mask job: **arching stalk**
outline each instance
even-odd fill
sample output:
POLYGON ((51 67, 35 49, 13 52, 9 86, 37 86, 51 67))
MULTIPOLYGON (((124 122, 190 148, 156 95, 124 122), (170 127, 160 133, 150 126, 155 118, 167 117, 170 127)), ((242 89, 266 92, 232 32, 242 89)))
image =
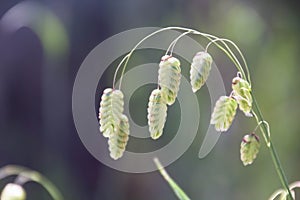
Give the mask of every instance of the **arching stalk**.
MULTIPOLYGON (((158 30, 148 35, 138 42, 132 49, 122 60, 118 66, 115 72, 114 77, 116 77, 119 70, 124 62, 124 66, 122 70, 120 80, 119 89, 121 89, 123 75, 124 75, 128 62, 133 53, 137 48, 142 43, 149 38, 161 32, 169 30, 174 30, 185 31, 195 35, 200 35, 206 38, 211 41, 219 38, 210 34, 200 32, 192 29, 180 27, 167 27, 158 30)), ((238 70, 242 73, 242 76, 246 78, 246 76, 242 66, 241 65, 235 55, 227 44, 223 41, 220 42, 225 46, 225 48, 220 45, 219 43, 215 42, 215 45, 225 53, 235 65, 238 70)), ((244 57, 239 49, 238 50, 238 51, 243 59, 244 57)), ((113 85, 115 85, 116 78, 114 78, 113 85)), ((248 72, 248 77, 250 77, 249 74, 248 72)), ((227 42, 230 41, 229 39, 227 42)))
MULTIPOLYGON (((215 44, 219 49, 223 51, 234 64, 237 69, 241 74, 241 77, 248 81, 251 86, 251 81, 249 68, 243 54, 239 48, 235 43, 228 39, 223 38, 219 38, 213 35, 205 33, 200 32, 192 29, 180 27, 166 27, 168 28, 163 28, 156 31, 148 35, 138 42, 133 48, 122 60, 118 66, 115 72, 113 83, 115 86, 116 76, 118 71, 124 62, 124 64, 120 79, 119 89, 121 89, 122 81, 123 76, 127 66, 129 60, 133 53, 139 45, 152 36, 163 31, 172 30, 185 31, 172 42, 167 51, 168 52, 170 48, 172 52, 175 45, 180 38, 187 34, 200 35, 206 38, 210 41, 207 46, 206 51, 211 44, 215 44), (239 60, 228 44, 230 44, 237 51, 243 62, 244 67, 240 64, 239 60), (246 75, 244 69, 246 70, 247 76, 246 75)), ((254 111, 252 112, 262 133, 267 145, 271 155, 273 163, 275 167, 280 180, 283 187, 288 195, 288 199, 293 199, 292 194, 289 188, 287 179, 283 170, 278 156, 275 148, 271 140, 269 126, 267 127, 266 123, 260 123, 265 122, 254 95, 252 92, 253 101, 253 105, 257 111, 257 115, 254 111)))

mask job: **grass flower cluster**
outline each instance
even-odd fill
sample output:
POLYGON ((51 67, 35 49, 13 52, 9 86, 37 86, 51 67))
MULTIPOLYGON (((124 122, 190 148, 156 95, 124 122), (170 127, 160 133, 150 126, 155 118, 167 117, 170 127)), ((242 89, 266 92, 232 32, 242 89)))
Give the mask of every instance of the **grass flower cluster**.
MULTIPOLYGON (((208 53, 209 47, 213 45, 217 46, 230 59, 237 70, 237 75, 232 80, 232 90, 229 96, 221 96, 217 102, 211 116, 210 123, 214 125, 216 130, 223 133, 229 129, 235 117, 238 108, 250 119, 254 119, 258 125, 252 133, 243 136, 241 144, 240 154, 241 161, 245 166, 253 163, 259 152, 260 144, 259 136, 255 133, 259 127, 262 136, 269 151, 278 176, 283 188, 277 195, 281 195, 282 199, 294 199, 294 194, 293 189, 298 186, 289 186, 284 172, 281 165, 275 148, 272 142, 269 123, 264 120, 262 113, 256 100, 251 85, 251 78, 246 60, 242 52, 236 44, 230 40, 225 38, 220 38, 213 35, 182 27, 166 27, 158 30, 148 35, 138 42, 126 56, 121 60, 116 69, 113 81, 113 87, 105 90, 102 97, 99 116, 100 122, 100 130, 105 137, 112 137, 119 134, 120 122, 123 110, 121 100, 115 103, 112 97, 107 97, 107 90, 109 90, 112 94, 116 91, 121 92, 122 79, 129 60, 136 49, 139 45, 152 36, 164 31, 175 30, 183 32, 176 38, 173 41, 167 49, 159 64, 157 89, 153 90, 149 98, 148 109, 148 120, 149 130, 151 138, 156 140, 163 134, 163 130, 167 114, 167 106, 171 106, 175 102, 179 89, 181 75, 180 60, 172 55, 174 47, 180 38, 186 35, 200 36, 205 38, 209 41, 204 51, 196 52, 194 57, 191 61, 190 72, 190 76, 191 90, 196 93, 205 83, 209 76, 213 60, 213 56, 208 53), (120 77, 119 89, 114 88, 118 72, 123 67, 120 77), (121 107, 115 108, 114 104, 121 107)), ((179 199, 189 199, 184 193, 167 174, 160 164, 158 159, 154 159, 157 166, 164 177, 172 187, 179 199)), ((128 138, 120 137, 120 140, 115 140, 115 146, 125 149, 126 143, 128 138)), ((112 159, 121 158, 121 153, 116 157, 111 154, 112 159)))

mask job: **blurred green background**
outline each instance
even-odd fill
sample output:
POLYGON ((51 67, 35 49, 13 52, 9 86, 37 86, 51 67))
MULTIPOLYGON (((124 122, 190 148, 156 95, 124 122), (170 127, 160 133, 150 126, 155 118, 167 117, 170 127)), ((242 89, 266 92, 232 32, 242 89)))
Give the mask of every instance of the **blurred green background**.
MULTIPOLYGON (((300 91, 299 66, 300 44, 299 1, 249 1, 229 0, 225 1, 211 0, 167 0, 163 1, 127 0, 122 1, 86 0, 46 0, 30 3, 34 9, 27 9, 25 1, 9 0, 0 0, 0 17, 7 15, 7 11, 16 6, 11 18, 0 25, 0 166, 11 164, 20 164, 42 172, 59 187, 66 199, 82 200, 111 199, 129 200, 176 199, 175 195, 157 172, 142 174, 128 174, 111 169, 100 163, 89 154, 79 139, 73 123, 71 105, 72 86, 78 69, 89 52, 102 41, 115 34, 133 28, 151 26, 157 27, 180 26, 193 28, 235 41, 245 54, 252 74, 253 89, 266 119, 270 123, 273 140, 290 183, 300 179, 299 169, 300 165, 299 125, 300 111, 299 107, 300 91)), ((213 151, 203 160, 198 159, 198 152, 208 125, 210 116, 210 103, 206 86, 198 95, 201 111, 201 119, 199 131, 192 145, 182 157, 166 168, 171 175, 192 199, 229 199, 234 200, 267 199, 272 192, 281 186, 268 151, 264 145, 255 163, 248 167, 244 167, 239 159, 239 147, 242 136, 254 129, 255 123, 239 112, 230 131, 222 135, 213 151)), ((151 87, 147 86, 139 90, 132 99, 131 113, 137 124, 146 124, 145 110, 151 87)), ((232 64, 220 51, 213 47, 211 51, 222 74, 227 91, 230 92, 230 83, 236 72, 232 64)), ((37 184, 29 184, 25 186, 28 193, 28 199, 50 199, 45 191, 37 184)), ((175 129, 179 114, 179 107, 176 103, 170 111, 165 132, 175 129)), ((105 87, 111 86, 112 67, 100 81, 99 96, 105 87)), ((138 52, 131 65, 149 62, 146 51, 138 52)), ((134 141, 127 147, 133 151, 144 146, 134 141)), ((161 52, 151 53, 151 61, 159 60, 161 52)), ((168 142, 173 136, 164 136, 158 146, 168 142)), ((1 189, 12 178, 0 182, 1 189)))

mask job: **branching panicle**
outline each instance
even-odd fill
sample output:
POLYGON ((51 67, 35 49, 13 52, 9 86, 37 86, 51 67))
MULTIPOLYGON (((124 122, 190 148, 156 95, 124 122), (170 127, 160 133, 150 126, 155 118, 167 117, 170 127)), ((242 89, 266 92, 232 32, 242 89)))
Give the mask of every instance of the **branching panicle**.
MULTIPOLYGON (((200 32, 196 30, 180 27, 167 27, 156 31, 148 35, 136 44, 132 49, 122 60, 116 69, 113 81, 113 88, 114 88, 118 71, 124 63, 120 79, 119 89, 121 88, 122 80, 126 67, 130 58, 139 45, 147 39, 160 32, 170 30, 174 30, 183 31, 170 45, 162 59, 159 65, 158 78, 158 88, 151 93, 148 105, 148 122, 150 134, 153 139, 157 139, 162 135, 167 113, 167 105, 171 105, 175 102, 179 89, 181 74, 180 61, 172 55, 175 46, 179 39, 189 34, 202 36, 209 40, 209 42, 204 52, 197 53, 193 59, 190 71, 190 80, 193 92, 197 91, 204 85, 208 78, 213 60, 209 53, 207 52, 210 45, 214 45, 224 52, 233 63, 238 71, 238 76, 232 80, 232 91, 230 96, 221 96, 217 102, 212 114, 210 123, 215 125, 216 130, 222 132, 227 131, 235 118, 237 107, 247 116, 254 116, 265 140, 284 190, 284 196, 288 199, 293 199, 293 196, 282 168, 274 146, 272 143, 269 124, 264 119, 252 91, 249 69, 243 54, 237 45, 229 39, 224 38, 220 38, 210 34, 200 32), (252 104, 255 109, 252 108, 252 104)), ((100 130, 104 136, 109 138, 109 146, 110 154, 113 159, 119 159, 123 154, 128 140, 129 130, 129 125, 127 117, 123 113, 123 93, 119 90, 107 89, 102 96, 99 112, 100 126, 100 130)), ((244 136, 241 146, 241 159, 244 165, 251 164, 257 156, 260 145, 257 135, 252 134, 244 136)), ((178 186, 173 190, 178 193, 178 186)), ((186 195, 183 199, 189 199, 186 195)), ((182 196, 178 195, 179 199, 182 196)))

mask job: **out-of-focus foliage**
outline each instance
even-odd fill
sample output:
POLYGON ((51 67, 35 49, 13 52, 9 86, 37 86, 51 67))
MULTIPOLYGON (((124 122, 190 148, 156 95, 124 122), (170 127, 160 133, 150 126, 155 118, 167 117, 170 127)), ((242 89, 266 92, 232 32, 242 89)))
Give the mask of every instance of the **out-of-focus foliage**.
POLYGON ((66 54, 68 50, 68 37, 66 29, 60 19, 56 16, 54 12, 45 5, 39 3, 34 1, 24 1, 14 6, 5 13, 2 17, 0 23, 1 29, 7 34, 12 34, 20 29, 20 28, 25 27, 31 28, 38 36, 44 48, 47 57, 52 57, 50 58, 61 56, 59 57, 67 56, 66 54))

